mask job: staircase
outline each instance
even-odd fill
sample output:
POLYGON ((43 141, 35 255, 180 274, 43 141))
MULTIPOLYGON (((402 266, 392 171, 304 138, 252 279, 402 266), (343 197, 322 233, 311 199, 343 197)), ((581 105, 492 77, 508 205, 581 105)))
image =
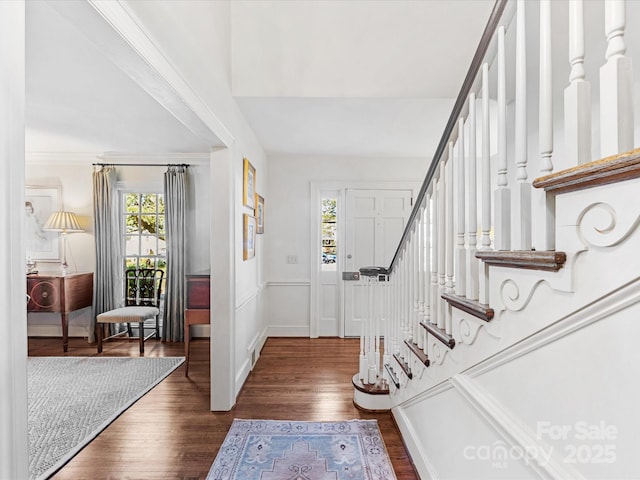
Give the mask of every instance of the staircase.
POLYGON ((388 403, 421 478, 639 478, 635 432, 640 430, 640 389, 635 366, 640 357, 635 343, 640 334, 640 149, 634 149, 634 93, 640 99, 628 50, 640 51, 640 38, 625 35, 625 24, 640 22, 639 2, 561 0, 532 2, 500 0, 495 6, 392 263, 368 288, 381 305, 370 304, 369 324, 364 327, 359 374, 354 377, 356 405, 376 410, 388 403), (562 79, 556 73, 563 60, 568 76, 562 79), (596 66, 594 55, 603 54, 596 66))

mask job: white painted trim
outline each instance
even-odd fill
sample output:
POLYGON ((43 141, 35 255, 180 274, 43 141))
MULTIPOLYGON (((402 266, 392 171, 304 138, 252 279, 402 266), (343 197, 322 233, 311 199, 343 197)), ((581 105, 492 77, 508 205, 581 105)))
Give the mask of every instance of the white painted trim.
POLYGON ((450 381, 457 391, 482 418, 507 441, 514 446, 518 446, 528 452, 533 452, 529 466, 542 478, 554 479, 558 478, 585 479, 582 475, 568 464, 564 463, 553 455, 553 448, 543 442, 519 419, 485 390, 465 375, 455 375, 450 381))
POLYGON ((258 289, 246 295, 242 298, 237 300, 236 309, 236 313, 242 309, 252 302, 257 300, 262 293, 263 293, 266 288, 267 284, 263 284, 258 287, 258 289))
POLYGON ((411 421, 407 417, 402 407, 394 407, 392 412, 396 425, 401 433, 402 439, 411 458, 411 460, 421 480, 435 480, 439 478, 435 469, 429 460, 427 455, 423 449, 418 436, 413 428, 411 421))
POLYGON ((25 22, 25 1, 0 2, 0 63, 3 77, 0 83, 0 158, 0 183, 3 200, 0 204, 0 214, 4 225, 0 237, 0 259, 2 263, 0 274, 0 299, 3 309, 2 334, 0 338, 0 441, 0 478, 13 479, 29 478, 29 463, 27 372, 27 327, 25 265, 25 247, 23 219, 25 192, 25 22))
POLYGON ((26 152, 26 163, 30 165, 90 165, 93 163, 126 163, 149 164, 166 164, 187 163, 191 165, 208 165, 210 160, 208 152, 196 153, 157 153, 139 154, 133 153, 89 152, 26 152))
MULTIPOLYGON (((360 190, 411 190, 413 200, 417 197, 421 184, 414 182, 367 182, 335 181, 311 181, 310 208, 310 270, 311 274, 310 285, 310 338, 318 338, 319 319, 318 290, 320 282, 320 272, 319 265, 316 260, 320 254, 319 246, 321 233, 319 228, 321 211, 317 208, 321 191, 336 191, 338 195, 337 227, 338 231, 338 246, 344 246, 346 238, 345 219, 346 210, 345 206, 347 189, 360 190)), ((336 300, 339 306, 338 311, 338 336, 344 339, 344 284, 339 273, 338 284, 338 290, 336 300)), ((344 249, 339 247, 338 252, 337 265, 338 273, 346 261, 344 249)))
POLYGON ((236 295, 235 238, 235 214, 234 210, 236 187, 235 182, 234 159, 236 155, 235 148, 223 150, 211 150, 210 182, 211 186, 210 239, 211 281, 211 327, 215 334, 210 337, 210 376, 211 380, 210 393, 210 408, 214 411, 228 411, 234 406, 236 399, 235 367, 236 363, 236 310, 235 305, 236 295))
POLYGON ((145 67, 131 63, 131 51, 125 57, 121 53, 122 48, 116 45, 109 45, 109 52, 105 46, 105 52, 118 67, 133 78, 154 98, 195 134, 211 145, 220 146, 220 142, 228 147, 233 143, 233 136, 224 125, 181 76, 151 39, 152 37, 125 2, 106 0, 88 0, 88 4, 97 12, 126 43, 129 48, 146 63, 145 67), (139 75, 142 67, 148 75, 139 75))
POLYGON ((236 399, 240 393, 243 386, 251 371, 252 367, 251 363, 249 358, 245 358, 243 362, 241 367, 238 372, 235 379, 235 395, 236 399))
POLYGON ((636 279, 597 300, 593 303, 570 314, 531 336, 493 356, 471 368, 462 373, 470 377, 476 377, 512 361, 544 346, 567 336, 598 321, 606 318, 640 301, 640 279, 636 279))
POLYGON ((441 394, 447 391, 452 389, 453 387, 449 381, 448 379, 433 387, 428 390, 417 395, 406 401, 399 406, 401 408, 406 408, 422 402, 423 401, 441 394))
POLYGON ((267 328, 267 337, 301 337, 310 338, 310 327, 308 326, 275 325, 269 325, 267 328))
POLYGON ((101 152, 89 152, 85 153, 71 152, 26 152, 25 164, 32 165, 90 165, 100 160, 101 152))
POLYGON ((196 153, 152 153, 146 154, 124 153, 121 152, 115 153, 106 152, 98 156, 98 163, 126 163, 149 164, 173 164, 186 163, 194 165, 208 165, 210 162, 210 157, 208 152, 196 153))
POLYGON ((311 284, 311 282, 307 280, 296 280, 292 281, 271 281, 267 282, 267 287, 309 287, 311 284))

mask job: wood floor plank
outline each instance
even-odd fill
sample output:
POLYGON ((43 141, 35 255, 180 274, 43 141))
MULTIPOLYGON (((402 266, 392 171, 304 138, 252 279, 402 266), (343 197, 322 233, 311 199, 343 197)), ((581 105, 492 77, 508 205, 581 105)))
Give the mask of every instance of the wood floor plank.
MULTIPOLYGON (((413 480, 418 478, 396 427, 390 414, 361 412, 353 404, 352 376, 357 370, 359 341, 352 339, 324 338, 320 339, 289 338, 269 338, 238 398, 236 406, 229 412, 209 412, 209 340, 197 339, 191 343, 190 378, 184 378, 184 365, 179 368, 119 417, 52 478, 59 480, 100 479, 181 480, 204 479, 234 418, 312 421, 335 421, 355 419, 377 419, 398 480, 413 480)), ((63 356, 59 338, 29 338, 29 356, 63 356)), ((183 343, 164 343, 151 340, 145 344, 145 357, 182 356, 185 352, 183 343)), ((123 340, 105 343, 102 356, 138 356, 138 343, 123 340)), ((96 347, 79 338, 71 338, 67 356, 96 356, 96 347)))

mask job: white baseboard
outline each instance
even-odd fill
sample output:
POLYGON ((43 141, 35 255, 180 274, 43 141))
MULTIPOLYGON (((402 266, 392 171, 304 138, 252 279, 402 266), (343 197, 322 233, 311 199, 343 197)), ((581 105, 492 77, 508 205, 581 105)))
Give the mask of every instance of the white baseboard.
POLYGON ((435 480, 438 478, 434 468, 427 458, 427 456, 423 450, 415 432, 409 420, 401 407, 394 407, 392 410, 392 415, 401 434, 403 441, 418 475, 421 480, 435 480))

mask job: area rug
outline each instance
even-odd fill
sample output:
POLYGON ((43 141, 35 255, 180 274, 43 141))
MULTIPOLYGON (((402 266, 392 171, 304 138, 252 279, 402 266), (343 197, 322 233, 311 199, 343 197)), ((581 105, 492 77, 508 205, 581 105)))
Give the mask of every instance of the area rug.
POLYGON ((184 357, 147 358, 131 357, 94 358, 90 357, 30 357, 28 363, 28 381, 29 479, 34 480, 46 479, 66 463, 124 411, 184 362, 184 357))
POLYGON ((241 420, 235 419, 207 476, 207 480, 389 480, 396 479, 376 420, 356 420, 337 422, 309 422, 258 420, 241 420))

